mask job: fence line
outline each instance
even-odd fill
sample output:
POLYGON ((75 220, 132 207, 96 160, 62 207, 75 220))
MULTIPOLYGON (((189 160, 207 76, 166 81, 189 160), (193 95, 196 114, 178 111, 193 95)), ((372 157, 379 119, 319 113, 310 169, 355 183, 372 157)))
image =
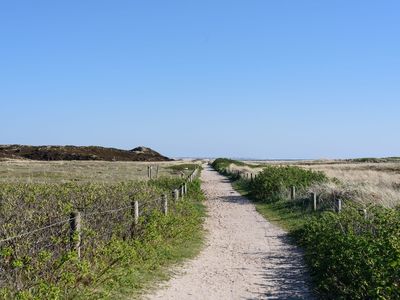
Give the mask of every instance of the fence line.
POLYGON ((11 237, 1 240, 0 239, 0 243, 11 241, 17 239, 33 234, 50 228, 55 227, 59 225, 65 224, 71 221, 72 219, 73 218, 68 218, 70 219, 66 220, 51 224, 41 228, 33 230, 29 232, 24 233, 11 237))
MULTIPOLYGON (((68 223, 73 222, 76 217, 70 217, 70 218, 59 222, 53 223, 49 225, 33 230, 29 232, 22 233, 17 235, 0 240, 0 244, 31 235, 38 232, 54 227, 68 223)), ((172 190, 173 198, 175 201, 179 200, 179 196, 183 198, 187 191, 187 181, 192 182, 196 178, 198 174, 199 168, 197 168, 186 178, 184 183, 180 185, 178 189, 172 190), (182 193, 176 193, 179 189, 182 193)), ((125 207, 117 208, 104 211, 89 213, 79 213, 79 218, 92 216, 97 215, 102 215, 121 211, 125 210, 132 209, 132 206, 127 206, 125 207)), ((137 207, 138 211, 146 206, 151 203, 157 203, 160 199, 164 199, 165 204, 163 205, 166 215, 168 210, 164 208, 169 204, 168 203, 167 196, 161 195, 161 198, 157 198, 146 202, 137 207)), ((149 175, 151 179, 151 166, 149 166, 149 175)), ((158 167, 157 169, 157 176, 158 174, 158 167)))
MULTIPOLYGON (((238 170, 234 171, 230 169, 225 169, 224 173, 227 175, 235 176, 240 179, 246 181, 252 182, 257 179, 257 174, 251 172, 243 171, 238 170)), ((312 206, 313 211, 317 211, 320 205, 317 204, 322 204, 318 200, 318 195, 315 191, 310 191, 308 199, 308 206, 312 206)), ((340 213, 343 209, 343 200, 335 196, 332 202, 331 209, 338 213, 340 213)), ((294 200, 297 198, 296 191, 296 186, 291 186, 288 190, 288 196, 290 200, 294 200)), ((363 213, 367 218, 367 209, 363 209, 363 213)))

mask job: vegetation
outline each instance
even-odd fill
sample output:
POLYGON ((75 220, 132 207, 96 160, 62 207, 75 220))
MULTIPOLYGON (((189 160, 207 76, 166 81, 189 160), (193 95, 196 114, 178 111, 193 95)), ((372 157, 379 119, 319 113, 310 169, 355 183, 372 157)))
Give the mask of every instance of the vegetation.
POLYGON ((167 168, 177 172, 193 171, 197 168, 199 168, 199 164, 185 163, 183 164, 175 164, 168 167, 167 168))
POLYGON ((221 173, 226 174, 227 174, 228 167, 232 164, 239 166, 243 166, 246 165, 246 164, 240 161, 229 159, 223 158, 219 158, 215 160, 214 160, 212 164, 212 167, 221 173))
POLYGON ((304 190, 313 184, 327 181, 327 177, 321 172, 315 172, 310 170, 306 170, 295 166, 290 166, 280 167, 268 166, 260 173, 259 173, 252 183, 251 188, 252 196, 256 199, 263 201, 273 202, 287 196, 287 192, 290 187, 295 186, 297 189, 304 190))
MULTIPOLYGON (((97 183, 31 184, 0 183, 0 294, 0 298, 9 299, 112 298, 117 298, 139 292, 150 279, 166 277, 163 266, 194 254, 201 245, 201 225, 204 213, 201 201, 203 197, 199 180, 189 183, 188 193, 183 200, 176 202, 170 201, 167 217, 162 213, 160 195, 167 194, 171 200, 171 190, 182 184, 182 179, 175 178, 164 178, 145 182, 133 181, 108 184, 97 183), (69 213, 78 209, 82 214, 82 243, 80 260, 75 249, 71 248, 69 213), (134 226, 130 201, 138 199, 140 208, 140 218, 138 224, 134 226)), ((72 236, 74 242, 78 237, 72 236)))
MULTIPOLYGON (((177 172, 170 168, 172 166, 180 167, 181 162, 159 162, 155 163, 141 162, 119 162, 97 161, 50 161, 11 160, 0 162, 0 182, 17 183, 58 183, 101 183, 106 184, 142 180, 148 180, 148 166, 153 166, 152 173, 154 177, 158 172, 158 177, 176 177, 177 172)), ((188 176, 195 165, 193 164, 193 168, 181 170, 188 176)))
POLYGON ((138 147, 131 150, 125 150, 95 146, 38 146, 16 145, 0 145, 0 158, 39 160, 40 161, 62 161, 79 160, 122 161, 170 161, 170 159, 149 148, 143 147, 138 147))
POLYGON ((335 213, 331 210, 321 210, 314 212, 309 205, 308 188, 326 185, 330 182, 324 173, 288 167, 269 166, 259 174, 254 181, 240 179, 235 173, 229 175, 234 182, 234 186, 242 193, 247 195, 254 200, 258 211, 270 220, 276 222, 288 230, 295 241, 304 248, 306 260, 315 283, 317 293, 324 299, 400 299, 400 210, 386 208, 376 205, 370 207, 365 214, 359 204, 343 198, 346 204, 340 214, 335 213), (300 188, 297 199, 292 200, 288 199, 287 187, 294 185, 300 188))
POLYGON ((343 213, 337 214, 326 212, 306 222, 304 226, 293 233, 306 252, 305 256, 320 293, 326 298, 335 299, 339 298, 348 299, 400 299, 400 211, 378 207, 373 209, 368 213, 372 216, 368 219, 356 209, 350 208, 343 213))

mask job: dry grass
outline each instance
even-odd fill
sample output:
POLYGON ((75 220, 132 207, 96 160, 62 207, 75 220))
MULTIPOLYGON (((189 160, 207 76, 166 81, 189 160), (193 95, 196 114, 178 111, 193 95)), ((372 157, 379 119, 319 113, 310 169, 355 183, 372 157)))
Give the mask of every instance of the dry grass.
POLYGON ((243 172, 251 172, 256 174, 262 170, 262 165, 270 164, 277 165, 296 165, 301 167, 318 171, 322 171, 329 177, 338 179, 325 184, 312 187, 313 190, 320 194, 325 196, 332 195, 340 196, 344 199, 349 199, 365 205, 374 204, 379 204, 388 207, 394 207, 400 205, 400 162, 362 163, 352 163, 341 161, 322 161, 289 161, 251 162, 256 168, 232 166, 232 170, 239 170, 243 172))
POLYGON ((155 167, 159 166, 159 176, 175 176, 179 173, 167 167, 183 163, 178 161, 168 162, 116 162, 94 161, 52 161, 48 162, 42 161, 16 160, 4 160, 0 162, 0 182, 38 183, 54 183, 77 182, 100 182, 109 183, 133 180, 147 180, 147 167, 150 165, 155 167))

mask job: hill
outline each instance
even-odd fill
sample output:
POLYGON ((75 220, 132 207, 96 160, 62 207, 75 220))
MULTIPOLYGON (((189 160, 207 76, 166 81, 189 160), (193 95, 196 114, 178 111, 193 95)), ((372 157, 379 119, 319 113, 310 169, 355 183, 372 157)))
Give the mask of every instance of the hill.
POLYGON ((90 160, 113 161, 168 161, 172 160, 149 148, 143 147, 138 147, 131 150, 125 150, 95 146, 39 146, 17 145, 0 145, 0 158, 17 159, 25 159, 47 161, 72 160, 90 160))

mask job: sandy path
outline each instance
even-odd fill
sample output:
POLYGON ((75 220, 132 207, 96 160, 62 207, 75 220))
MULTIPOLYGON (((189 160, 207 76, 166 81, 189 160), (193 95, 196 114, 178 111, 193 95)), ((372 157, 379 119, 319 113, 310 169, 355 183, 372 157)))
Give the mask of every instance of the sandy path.
POLYGON ((260 215, 256 211, 253 205, 245 198, 239 195, 225 178, 210 169, 206 168, 202 173, 203 189, 208 199, 206 203, 209 215, 205 223, 208 234, 205 247, 199 256, 193 260, 178 268, 173 278, 152 295, 144 298, 149 299, 308 299, 312 298, 307 285, 307 277, 303 264, 301 254, 294 246, 288 244, 285 232, 268 222, 260 215))

